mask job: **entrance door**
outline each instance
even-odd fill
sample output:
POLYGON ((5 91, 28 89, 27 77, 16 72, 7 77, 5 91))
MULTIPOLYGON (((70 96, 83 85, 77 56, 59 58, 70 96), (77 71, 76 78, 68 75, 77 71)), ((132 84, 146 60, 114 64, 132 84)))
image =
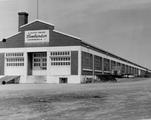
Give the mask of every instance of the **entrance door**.
POLYGON ((33 60, 32 61, 33 75, 46 75, 47 63, 47 56, 46 52, 42 52, 40 53, 33 53, 33 58, 32 56, 33 60))

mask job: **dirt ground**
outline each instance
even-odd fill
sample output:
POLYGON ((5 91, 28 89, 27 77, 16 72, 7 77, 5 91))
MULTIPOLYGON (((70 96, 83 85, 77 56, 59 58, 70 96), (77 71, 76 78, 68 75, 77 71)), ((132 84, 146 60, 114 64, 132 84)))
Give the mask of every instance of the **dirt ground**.
POLYGON ((131 82, 111 83, 89 84, 84 85, 78 84, 74 85, 44 84, 30 84, 8 85, 0 85, 0 120, 136 120, 151 119, 151 78, 146 80, 131 82))

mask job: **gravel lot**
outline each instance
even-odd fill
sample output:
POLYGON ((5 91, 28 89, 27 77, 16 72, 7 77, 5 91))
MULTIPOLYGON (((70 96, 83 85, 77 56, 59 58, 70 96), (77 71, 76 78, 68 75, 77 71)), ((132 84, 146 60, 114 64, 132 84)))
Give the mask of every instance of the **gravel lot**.
POLYGON ((0 120, 140 120, 147 119, 151 118, 151 78, 146 80, 131 82, 111 83, 89 84, 84 85, 78 84, 74 85, 44 84, 26 84, 10 85, 0 86, 0 120))

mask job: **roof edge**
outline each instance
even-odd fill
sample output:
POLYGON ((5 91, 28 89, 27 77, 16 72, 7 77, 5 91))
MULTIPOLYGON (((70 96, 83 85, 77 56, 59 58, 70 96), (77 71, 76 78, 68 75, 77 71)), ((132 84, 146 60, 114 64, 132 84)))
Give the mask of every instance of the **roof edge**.
POLYGON ((76 36, 65 33, 57 30, 52 30, 55 32, 66 35, 66 36, 73 37, 74 38, 82 41, 81 38, 80 38, 76 36))
POLYGON ((12 37, 21 33, 22 32, 18 32, 16 33, 11 35, 5 38, 6 39, 8 39, 12 37))
POLYGON ((91 46, 89 47, 94 47, 94 48, 99 50, 103 52, 104 52, 104 53, 109 55, 109 54, 114 56, 116 59, 116 57, 120 60, 127 62, 128 62, 128 63, 141 68, 146 70, 150 70, 151 71, 150 69, 136 63, 132 62, 129 60, 123 58, 117 55, 111 53, 111 52, 103 50, 104 49, 100 49, 100 48, 93 45, 87 42, 83 41, 80 42, 83 43, 87 45, 88 47, 91 46))
POLYGON ((55 26, 55 25, 48 22, 43 21, 38 19, 34 19, 36 20, 31 21, 28 23, 21 26, 19 27, 22 28, 35 22, 38 21, 51 26, 55 26))

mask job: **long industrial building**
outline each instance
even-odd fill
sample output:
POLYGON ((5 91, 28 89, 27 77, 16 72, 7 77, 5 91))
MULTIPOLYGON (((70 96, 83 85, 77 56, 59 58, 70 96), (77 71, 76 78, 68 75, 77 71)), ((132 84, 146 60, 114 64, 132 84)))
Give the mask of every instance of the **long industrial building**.
POLYGON ((143 76, 149 69, 144 67, 125 59, 106 51, 87 43, 76 37, 62 33, 63 32, 56 31, 54 25, 38 20, 28 23, 28 13, 24 12, 18 13, 19 22, 18 33, 12 36, 2 40, 0 43, 0 75, 9 76, 20 76, 19 83, 81 83, 88 79, 99 79, 100 75, 111 74, 117 74, 139 76, 143 76))

